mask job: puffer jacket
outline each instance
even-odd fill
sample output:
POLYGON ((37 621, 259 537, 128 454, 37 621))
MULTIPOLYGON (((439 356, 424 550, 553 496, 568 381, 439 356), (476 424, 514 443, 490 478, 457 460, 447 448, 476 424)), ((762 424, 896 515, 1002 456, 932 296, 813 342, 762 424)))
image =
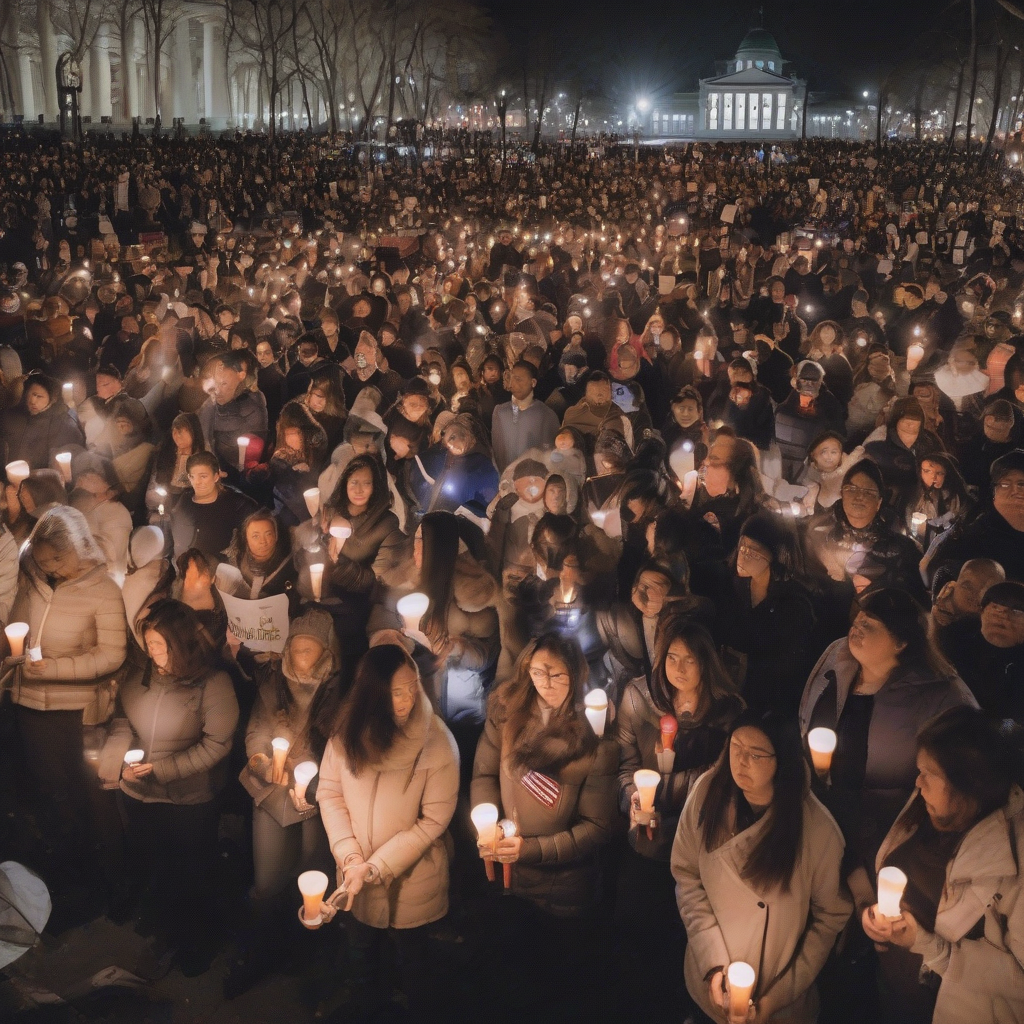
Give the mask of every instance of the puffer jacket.
MULTIPOLYGON (((870 860, 913 788, 917 773, 915 737, 923 723, 947 708, 963 704, 978 706, 968 687, 957 677, 940 677, 922 667, 898 668, 874 696, 868 735, 867 760, 863 788, 856 796, 859 807, 842 809, 840 792, 830 791, 828 800, 843 827, 851 852, 859 862, 870 860)), ((800 732, 805 736, 813 724, 835 729, 856 680, 859 664, 850 651, 847 637, 828 646, 809 676, 799 708, 800 732)))
POLYGON ((191 681, 160 674, 146 658, 143 664, 121 686, 121 704, 148 763, 153 765, 153 773, 138 781, 122 779, 120 788, 128 795, 143 802, 195 805, 212 801, 227 781, 227 760, 240 713, 230 678, 225 671, 213 670, 191 681))
POLYGON ((105 565, 96 565, 74 580, 60 582, 53 588, 39 570, 29 551, 22 558, 18 590, 11 612, 11 621, 24 621, 30 628, 25 650, 38 646, 53 672, 46 679, 34 678, 23 674, 13 693, 14 703, 36 710, 83 710, 83 721, 88 725, 105 720, 112 706, 112 677, 125 660, 127 640, 124 604, 117 584, 108 576, 105 565))
POLYGON ((753 997, 765 1019, 777 1024, 811 1024, 817 1019, 818 999, 814 984, 851 912, 852 904, 839 880, 844 840, 834 820, 812 793, 804 797, 802 841, 788 891, 777 886, 766 892, 757 891, 742 877, 751 852, 769 820, 767 815, 711 852, 706 850, 699 818, 712 776, 708 772, 695 783, 680 818, 672 850, 671 865, 678 905, 688 936, 684 970, 688 992, 707 1014, 718 1020, 722 1016, 710 1005, 706 976, 714 969, 740 960, 753 966, 757 975, 753 997))
POLYGON ((0 435, 3 439, 5 452, 5 463, 16 460, 25 460, 32 469, 54 468, 53 458, 58 452, 69 451, 75 456, 84 450, 85 439, 81 429, 61 400, 56 400, 47 409, 33 416, 20 406, 5 412, 0 423, 0 435))
MULTIPOLYGON (((729 725, 742 709, 743 705, 739 697, 729 695, 715 701, 699 723, 677 719, 678 730, 674 746, 675 754, 671 773, 662 775, 655 805, 661 820, 649 840, 645 829, 630 829, 629 841, 639 854, 652 859, 668 862, 678 821, 691 788, 698 778, 715 763, 724 745, 729 725)), ((654 705, 647 682, 643 680, 635 680, 626 687, 616 721, 619 750, 619 802, 622 813, 628 816, 631 798, 636 789, 633 780, 634 773, 641 769, 660 771, 655 747, 660 741, 660 713, 654 705)))
POLYGON ((338 868, 338 884, 343 880, 341 866, 349 855, 358 853, 381 874, 379 884, 365 885, 354 901, 352 911, 358 921, 375 928, 415 928, 440 919, 448 910, 449 862, 446 831, 455 810, 459 785, 459 758, 455 741, 441 720, 434 713, 422 687, 412 717, 381 761, 353 775, 337 737, 328 744, 321 764, 317 797, 322 818, 338 868))
MULTIPOLYGON (((1020 1024, 1024 1019, 1024 878, 1021 865, 1024 854, 1024 793, 1018 785, 1013 787, 1007 804, 985 817, 968 831, 946 869, 946 880, 938 906, 934 933, 920 928, 911 952, 923 956, 923 969, 941 977, 932 1024, 963 1024, 967 1022, 992 1022, 996 1024, 1020 1024)), ((889 832, 877 853, 876 868, 881 868, 892 851, 913 836, 920 817, 920 795, 915 793, 889 832)))
POLYGON ((260 392, 243 390, 227 403, 219 405, 210 397, 199 410, 198 414, 207 446, 217 455, 223 469, 230 473, 238 466, 238 453, 237 438, 241 435, 250 435, 265 439, 268 427, 268 417, 266 400, 260 392))
MULTIPOLYGON (((610 737, 560 767, 543 772, 558 785, 558 796, 553 808, 541 802, 523 785, 524 770, 513 768, 504 740, 505 726, 500 702, 501 690, 491 696, 483 734, 477 744, 470 794, 472 807, 487 801, 499 807, 502 817, 516 820, 523 842, 519 859, 512 867, 512 891, 557 917, 577 916, 594 903, 597 891, 598 872, 597 849, 610 840, 617 820, 616 805, 618 747, 610 737)), ((564 749, 565 739, 555 724, 542 728, 539 713, 535 713, 535 731, 542 749, 564 749)))

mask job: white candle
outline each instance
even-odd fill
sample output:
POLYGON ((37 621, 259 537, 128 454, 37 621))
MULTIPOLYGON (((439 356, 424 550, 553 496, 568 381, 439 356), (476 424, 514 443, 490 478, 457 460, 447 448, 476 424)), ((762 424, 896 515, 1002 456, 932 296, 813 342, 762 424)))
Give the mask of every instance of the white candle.
POLYGON ((748 1012, 749 1003, 756 979, 755 971, 749 964, 742 962, 733 962, 728 966, 727 975, 729 987, 730 1017, 745 1018, 748 1012))
POLYGON ((416 592, 405 596, 397 602, 396 609, 403 621, 405 630, 419 630, 421 620, 429 606, 429 598, 425 594, 416 592))
POLYGON ((312 761, 304 761, 295 766, 293 773, 295 794, 298 801, 301 802, 305 800, 306 791, 309 784, 318 772, 318 767, 316 763, 312 761))
POLYGON ((28 478, 31 472, 31 468, 27 462, 23 460, 16 460, 7 464, 5 468, 8 482, 13 486, 17 487, 21 482, 28 478))
POLYGON ((890 919, 895 919, 901 916, 900 902, 908 880, 906 875, 899 868, 888 866, 882 868, 878 874, 878 902, 877 907, 880 915, 890 919))
POLYGON ((926 534, 927 522, 927 515, 922 512, 916 512, 912 514, 912 524, 914 532, 919 538, 923 538, 926 534))
POLYGON ((55 459, 63 479, 67 483, 71 481, 72 477, 71 467, 72 457, 71 452, 60 452, 56 454, 55 459))
POLYGON ((689 505, 693 501, 698 481, 698 471, 690 471, 684 477, 682 483, 682 497, 689 505))
POLYGON ((12 657, 23 657, 25 641, 29 631, 29 624, 22 622, 14 622, 8 624, 4 629, 11 651, 12 657))
POLYGON ((238 469, 240 472, 244 471, 246 454, 250 439, 246 436, 241 436, 237 438, 238 452, 238 469))
POLYGON ((320 601, 322 596, 322 584, 325 565, 322 563, 314 563, 309 566, 310 580, 313 597, 315 601, 320 601))
POLYGON ((491 803, 481 803, 471 809, 471 819, 478 833, 478 841, 481 846, 493 846, 496 840, 499 815, 497 806, 491 803))
POLYGON ((141 749, 131 749, 126 752, 124 756, 124 763, 127 765, 135 765, 141 763, 144 758, 144 751, 141 749))
POLYGON ((352 527, 341 518, 332 521, 329 529, 329 533, 331 537, 336 539, 343 544, 352 534, 352 527))
POLYGON ((920 363, 924 356, 924 346, 918 343, 914 343, 909 346, 907 352, 906 368, 908 372, 913 372, 920 363))
POLYGON ((284 782, 285 764, 288 752, 290 748, 290 741, 282 737, 277 737, 272 740, 273 764, 272 781, 276 784, 280 784, 284 782))
POLYGON ((641 811, 647 814, 653 813, 656 791, 661 779, 660 773, 647 769, 641 769, 634 773, 633 780, 638 792, 641 811))
POLYGON ((297 880, 298 887, 303 899, 303 913, 304 923, 311 925, 318 924, 321 916, 321 908, 328 884, 328 876, 323 872, 314 870, 301 873, 297 880))
POLYGON ((809 731, 807 739, 814 767, 818 772, 825 774, 830 770, 832 759, 837 743, 836 733, 832 729, 818 727, 809 731))
POLYGON ((587 693, 584 698, 585 710, 585 716, 598 737, 603 737, 607 721, 608 701, 606 692, 600 688, 595 688, 587 693))
POLYGON ((62 394, 65 404, 70 408, 74 408, 74 386, 72 382, 65 382, 62 386, 62 394))
POLYGON ((302 493, 308 510, 311 517, 315 517, 319 511, 320 505, 320 491, 318 487, 308 488, 302 493))

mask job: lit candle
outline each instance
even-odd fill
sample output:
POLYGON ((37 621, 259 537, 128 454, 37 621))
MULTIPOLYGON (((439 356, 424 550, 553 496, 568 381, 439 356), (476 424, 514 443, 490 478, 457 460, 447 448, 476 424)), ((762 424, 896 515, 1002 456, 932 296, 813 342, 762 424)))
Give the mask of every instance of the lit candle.
POLYGON ((124 763, 130 766, 138 764, 142 762, 144 758, 144 751, 141 749, 131 749, 126 752, 124 756, 124 763))
POLYGON ((282 737, 275 737, 272 741, 273 760, 272 777, 272 782, 276 784, 283 784, 285 772, 285 764, 288 752, 290 748, 290 741, 282 737))
POLYGON ((429 598, 423 593, 416 592, 403 597, 397 602, 396 609, 403 621, 405 631, 419 631, 421 619, 429 607, 429 598))
POLYGON ((5 468, 8 482, 13 486, 16 487, 24 480, 28 478, 31 472, 31 468, 27 462, 23 460, 16 460, 7 464, 5 468))
POLYGON ((660 731, 660 736, 663 750, 668 751, 674 750, 674 744, 678 729, 678 724, 676 718, 672 715, 667 714, 662 716, 659 723, 660 731))
POLYGON ((653 839, 652 824, 656 791, 661 781, 660 773, 647 769, 640 769, 634 773, 633 780, 638 792, 640 807, 638 818, 639 823, 645 825, 648 839, 653 839))
MULTIPOLYGON (((471 819, 478 833, 478 844, 483 847, 491 847, 492 851, 496 848, 499 812, 497 806, 491 803, 481 803, 471 809, 471 819)), ((485 857, 485 868, 488 881, 494 881, 495 877, 492 857, 485 857)))
POLYGON ((301 915, 302 923, 307 927, 314 928, 322 924, 321 910, 328 883, 328 877, 324 872, 315 870, 301 873, 298 877, 297 884, 303 900, 303 905, 301 915))
POLYGON ((927 517, 926 513, 920 512, 916 512, 912 514, 912 524, 914 532, 919 538, 923 538, 926 534, 927 522, 927 517))
POLYGON ((727 977, 729 990, 730 1016, 734 1018, 746 1018, 756 978, 755 970, 749 964, 742 962, 733 962, 728 966, 727 977))
POLYGON ((63 399, 68 408, 74 408, 74 386, 72 382, 65 382, 62 386, 62 393, 63 399))
POLYGON ((878 899, 877 910, 880 915, 892 920, 901 917, 900 903, 908 880, 906 875, 899 868, 888 866, 882 868, 878 873, 878 899))
POLYGON ((584 698, 585 710, 585 715, 598 738, 603 737, 607 721, 608 705, 607 694, 602 688, 595 688, 587 693, 584 698))
POLYGON ((918 367, 924 356, 924 347, 919 343, 915 342, 908 347, 907 354, 906 367, 908 372, 912 372, 918 367))
POLYGON ((241 436, 237 438, 238 454, 238 468, 239 472, 244 471, 246 454, 250 439, 246 436, 241 436))
MULTIPOLYGON (((502 838, 511 838, 517 835, 518 830, 515 822, 510 819, 504 819, 499 822, 497 827, 500 831, 502 838)), ((503 888, 507 891, 511 886, 511 877, 512 863, 503 863, 503 888)))
POLYGON ((24 653, 24 647, 26 638, 29 632, 29 624, 22 622, 12 622, 7 625, 4 630, 10 647, 12 657, 22 657, 24 653))
POLYGON ((698 471, 692 471, 685 474, 682 484, 682 497, 687 504, 692 504, 698 482, 698 471))
POLYGON ((305 799, 306 791, 309 784, 318 772, 318 767, 316 763, 312 761, 303 761, 296 766, 293 772, 295 796, 298 802, 303 802, 305 799))
POLYGON ((330 537, 337 539, 342 544, 351 536, 352 532, 351 526, 341 519, 334 519, 329 528, 330 537))
POLYGON ((815 770, 822 775, 827 774, 830 770, 832 759, 837 743, 837 736, 833 730, 819 727, 811 730, 808 734, 808 745, 815 770))
POLYGON ((55 460, 65 483, 69 483, 72 478, 71 468, 72 456, 70 452, 60 452, 55 455, 55 460))
POLYGON ((315 517, 320 507, 320 491, 318 487, 314 487, 308 489, 303 492, 303 496, 308 510, 311 517, 315 517))
POLYGON ((309 566, 310 579, 313 598, 316 601, 320 601, 322 597, 322 584, 325 566, 323 563, 314 563, 309 566))

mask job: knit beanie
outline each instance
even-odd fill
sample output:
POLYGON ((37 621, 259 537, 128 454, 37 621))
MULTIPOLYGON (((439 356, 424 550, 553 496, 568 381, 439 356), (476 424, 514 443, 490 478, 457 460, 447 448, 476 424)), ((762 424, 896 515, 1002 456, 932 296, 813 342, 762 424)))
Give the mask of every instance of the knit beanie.
POLYGON ((322 609, 313 607, 308 609, 301 615, 292 621, 289 630, 289 639, 298 636, 310 637, 315 640, 326 650, 331 649, 334 636, 332 615, 322 609))
POLYGON ((148 525, 136 529, 132 535, 129 544, 129 551, 132 564, 137 568, 142 568, 163 555, 166 544, 162 529, 154 525, 148 525))
POLYGON ((1024 450, 1017 448, 1007 453, 994 461, 990 468, 990 479, 993 485, 997 484, 1004 476, 1013 471, 1024 472, 1024 450))

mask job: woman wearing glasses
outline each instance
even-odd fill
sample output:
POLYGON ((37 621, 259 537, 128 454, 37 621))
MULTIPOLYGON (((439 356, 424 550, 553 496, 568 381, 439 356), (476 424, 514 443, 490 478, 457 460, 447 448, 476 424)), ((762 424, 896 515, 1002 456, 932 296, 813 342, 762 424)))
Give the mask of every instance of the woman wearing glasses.
POLYGON ((715 1020, 741 1024, 751 1021, 811 1022, 817 1020, 818 1000, 814 982, 853 908, 839 881, 844 841, 835 821, 810 792, 796 725, 773 714, 762 716, 749 710, 733 721, 724 750, 713 769, 698 779, 683 810, 673 845, 671 862, 679 911, 688 935, 684 972, 688 991, 703 1012, 715 1020), (751 965, 757 974, 751 1004, 743 1015, 731 1015, 726 970, 736 960, 751 965))
MULTIPOLYGON (((579 918, 594 906, 597 894, 599 848, 610 839, 616 822, 618 748, 612 740, 597 738, 582 710, 588 667, 577 641, 548 632, 529 643, 517 661, 512 677, 492 693, 485 726, 477 747, 471 787, 471 806, 490 802, 518 826, 516 836, 502 839, 496 846, 497 859, 512 864, 511 890, 547 915, 559 918, 579 918)), ((491 856, 491 848, 481 849, 481 856, 491 856)))
POLYGON ((847 844, 845 871, 857 902, 873 901, 875 851, 913 790, 916 774, 912 737, 930 718, 949 707, 966 704, 976 706, 973 696, 929 639, 927 615, 905 591, 884 588, 863 597, 848 636, 833 643, 820 658, 805 686, 799 717, 802 734, 819 727, 833 729, 838 739, 831 766, 830 784, 823 798, 842 828, 847 844))
POLYGON ((799 579, 804 565, 796 534, 788 519, 766 511, 756 513, 743 523, 735 556, 734 599, 729 618, 731 629, 728 646, 737 656, 734 660, 746 705, 762 712, 770 710, 792 716, 798 708, 804 677, 814 659, 808 652, 815 617, 810 593, 799 579))

